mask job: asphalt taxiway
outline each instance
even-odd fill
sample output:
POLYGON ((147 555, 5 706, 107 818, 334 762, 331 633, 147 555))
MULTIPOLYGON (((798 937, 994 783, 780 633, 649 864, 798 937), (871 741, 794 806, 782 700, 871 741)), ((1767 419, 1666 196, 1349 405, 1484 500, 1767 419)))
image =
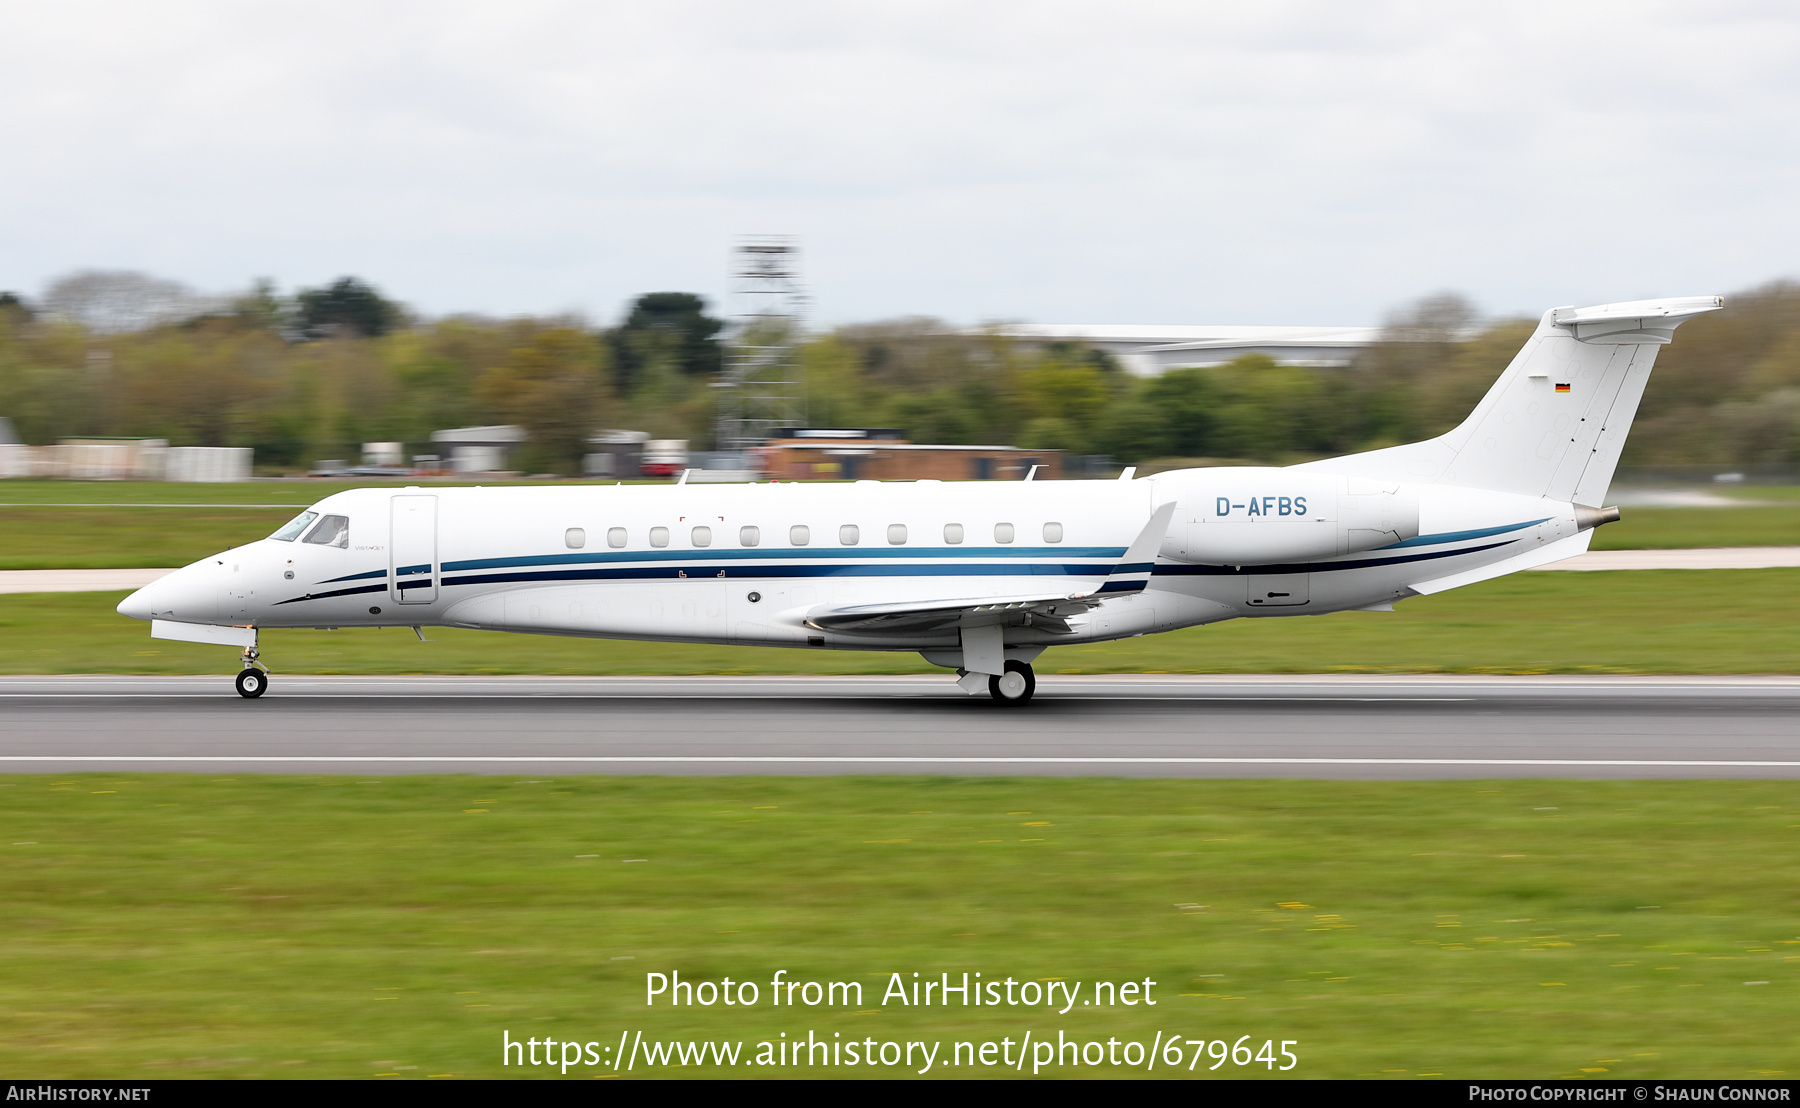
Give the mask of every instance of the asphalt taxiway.
POLYGON ((0 677, 0 772, 155 771, 390 774, 394 773, 821 774, 867 773, 1413 779, 1516 777, 1800 777, 1800 678, 1042 676, 1035 701, 1020 708, 964 695, 949 677, 695 677, 691 678, 307 677, 275 675, 269 694, 251 702, 236 696, 228 677, 0 677))

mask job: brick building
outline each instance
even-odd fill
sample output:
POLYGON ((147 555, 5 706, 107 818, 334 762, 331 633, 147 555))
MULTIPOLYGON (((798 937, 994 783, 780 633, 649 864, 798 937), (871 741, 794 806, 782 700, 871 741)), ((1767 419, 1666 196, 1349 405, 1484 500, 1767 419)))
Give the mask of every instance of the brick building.
POLYGON ((1039 466, 1038 479, 1060 479, 1064 470, 1061 450, 1036 450, 1005 446, 977 446, 914 444, 905 439, 901 430, 868 428, 782 428, 763 446, 752 451, 761 457, 763 471, 777 480, 834 479, 919 480, 1017 480, 1025 477, 1033 465, 1039 466))

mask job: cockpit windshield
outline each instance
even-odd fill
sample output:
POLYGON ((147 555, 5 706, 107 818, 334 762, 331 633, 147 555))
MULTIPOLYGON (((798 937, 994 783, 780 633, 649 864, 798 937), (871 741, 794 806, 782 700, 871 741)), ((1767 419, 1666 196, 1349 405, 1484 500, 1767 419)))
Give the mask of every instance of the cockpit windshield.
POLYGON ((271 540, 291 542, 298 538, 313 521, 319 518, 319 514, 312 511, 305 511, 270 536, 271 540))
POLYGON ((341 515, 326 515, 313 528, 302 541, 309 544, 346 548, 348 543, 348 518, 341 515))

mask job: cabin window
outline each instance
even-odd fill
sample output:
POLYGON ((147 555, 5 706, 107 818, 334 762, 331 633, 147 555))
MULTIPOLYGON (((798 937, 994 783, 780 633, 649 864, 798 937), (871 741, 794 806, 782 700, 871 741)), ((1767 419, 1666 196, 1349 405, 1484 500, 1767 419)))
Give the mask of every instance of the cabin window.
POLYGON ((695 526, 692 530, 691 535, 692 545, 696 547, 709 547, 712 541, 712 533, 709 526, 695 526))
POLYGON ((857 545, 859 541, 859 526, 852 524, 840 525, 840 545, 850 546, 857 545))
POLYGON ((277 541, 292 542, 318 517, 318 513, 307 511, 302 513, 269 537, 277 541))
POLYGON ((760 529, 756 526, 745 526, 740 528, 740 545, 746 547, 754 547, 760 544, 760 529))
POLYGON ((585 547, 586 539, 585 530, 581 528, 568 528, 565 532, 565 545, 571 549, 580 549, 585 547))
POLYGON ((1015 529, 1012 523, 997 523, 994 528, 994 540, 999 543, 1013 543, 1015 536, 1015 529))
POLYGON ((669 528, 662 526, 651 527, 649 534, 649 540, 652 547, 667 547, 669 543, 669 528))
POLYGON ((348 542, 348 518, 340 515, 326 515, 317 523, 302 541, 308 544, 347 548, 348 542))
POLYGON ((790 527, 790 544, 794 546, 807 546, 810 541, 810 531, 807 525, 795 525, 790 527))
POLYGON ((610 547, 617 549, 624 548, 627 544, 628 538, 626 529, 622 527, 611 527, 607 533, 607 540, 610 547))
POLYGON ((902 545, 906 543, 908 534, 906 524, 890 524, 887 529, 887 541, 893 545, 902 545))
POLYGON ((964 526, 959 523, 947 523, 943 529, 944 541, 948 544, 961 544, 964 540, 964 526))
POLYGON ((1064 535, 1063 525, 1059 522, 1048 522, 1043 525, 1043 538, 1046 543, 1059 543, 1063 541, 1064 535))

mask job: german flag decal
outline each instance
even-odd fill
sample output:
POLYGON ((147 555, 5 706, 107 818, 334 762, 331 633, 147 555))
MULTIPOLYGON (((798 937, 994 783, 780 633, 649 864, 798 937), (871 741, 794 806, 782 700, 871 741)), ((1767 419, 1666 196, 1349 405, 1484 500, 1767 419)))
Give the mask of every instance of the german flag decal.
POLYGON ((1567 393, 1571 391, 1571 383, 1557 383, 1554 390, 1558 393, 1567 393))

